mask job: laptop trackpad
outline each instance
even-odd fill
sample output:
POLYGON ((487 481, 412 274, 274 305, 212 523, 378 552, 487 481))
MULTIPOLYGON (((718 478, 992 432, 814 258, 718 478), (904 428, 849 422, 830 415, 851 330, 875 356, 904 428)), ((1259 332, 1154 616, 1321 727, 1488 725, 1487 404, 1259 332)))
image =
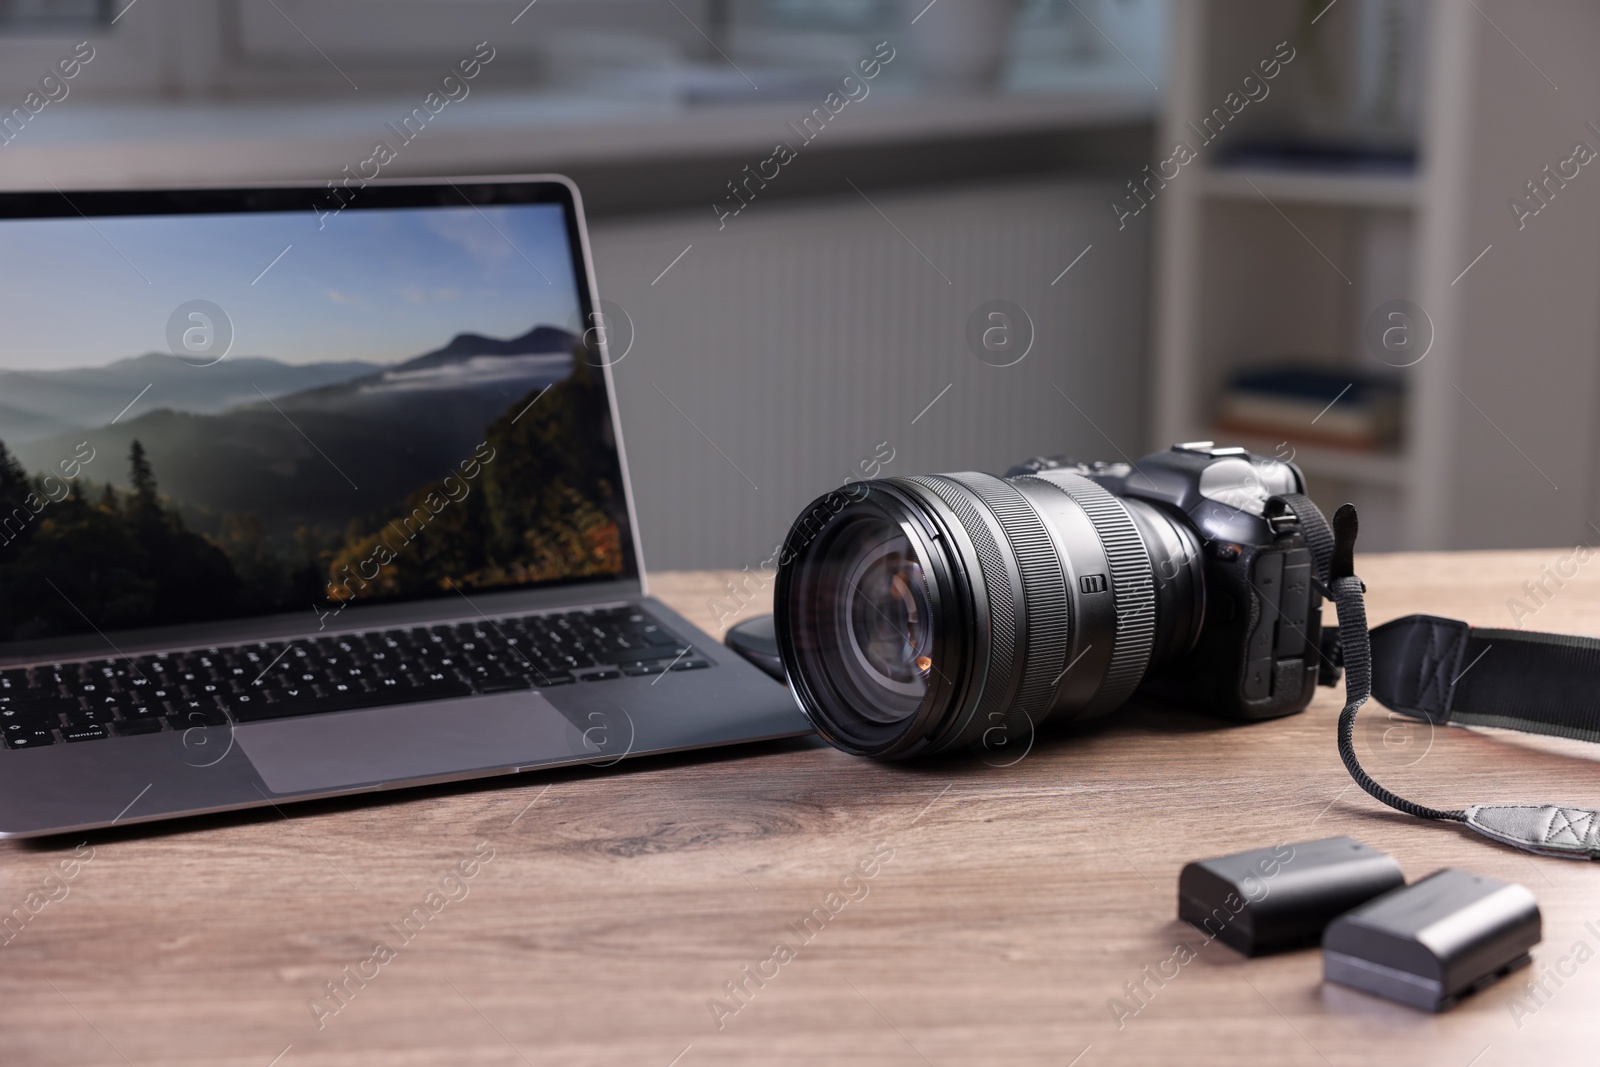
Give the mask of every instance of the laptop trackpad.
POLYGON ((593 746, 585 747, 583 735, 538 692, 524 691, 495 696, 458 699, 245 724, 236 727, 236 740, 268 787, 276 794, 318 792, 399 780, 442 777, 482 770, 596 757, 593 746))

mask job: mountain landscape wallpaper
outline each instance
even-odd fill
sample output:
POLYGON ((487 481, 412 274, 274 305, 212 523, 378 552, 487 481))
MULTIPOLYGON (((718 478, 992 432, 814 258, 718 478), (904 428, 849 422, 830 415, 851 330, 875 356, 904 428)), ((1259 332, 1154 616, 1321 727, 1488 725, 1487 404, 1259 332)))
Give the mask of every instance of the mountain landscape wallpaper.
POLYGON ((627 518, 604 378, 577 335, 580 306, 559 205, 513 208, 345 212, 322 233, 297 217, 248 215, 12 221, 0 227, 1 276, 17 283, 20 322, 0 340, 0 642, 285 612, 323 613, 350 603, 621 575, 629 565, 627 518), (168 349, 169 319, 195 298, 207 299, 228 321, 206 325, 232 344, 204 360, 168 349), (73 314, 86 272, 107 284, 96 316, 73 314))

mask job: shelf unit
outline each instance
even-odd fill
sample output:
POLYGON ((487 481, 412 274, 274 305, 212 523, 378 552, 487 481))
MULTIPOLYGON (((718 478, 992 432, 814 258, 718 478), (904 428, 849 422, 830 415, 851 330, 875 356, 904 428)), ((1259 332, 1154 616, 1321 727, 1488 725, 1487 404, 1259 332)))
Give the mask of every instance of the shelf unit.
POLYGON ((1417 205, 1421 186, 1413 175, 1363 175, 1318 173, 1298 170, 1269 170, 1262 167, 1201 171, 1200 180, 1203 195, 1218 199, 1240 199, 1270 203, 1286 203, 1354 207, 1409 209, 1417 205))
POLYGON ((1350 499, 1361 509, 1363 547, 1369 550, 1533 546, 1599 542, 1595 495, 1600 371, 1600 168, 1563 186, 1543 212, 1520 229, 1506 203, 1547 165, 1568 158, 1577 139, 1600 148, 1600 132, 1587 129, 1579 102, 1600 97, 1600 76, 1578 42, 1600 38, 1600 7, 1562 0, 1530 22, 1510 0, 1425 0, 1417 5, 1424 49, 1416 173, 1372 173, 1224 165, 1227 146, 1283 133, 1303 95, 1316 51, 1325 71, 1366 6, 1403 0, 1353 0, 1326 6, 1307 29, 1302 5, 1274 0, 1196 0, 1170 6, 1172 54, 1159 144, 1199 146, 1195 157, 1158 191, 1153 447, 1184 439, 1227 438, 1270 456, 1293 449, 1315 499, 1326 508, 1350 499), (1212 414, 1229 373, 1284 357, 1355 370, 1399 367, 1405 388, 1403 441, 1393 454, 1363 454, 1291 441, 1242 440, 1212 429, 1212 414), (1419 334, 1431 326, 1431 348, 1414 366, 1369 349, 1364 327, 1392 299, 1420 306, 1419 334), (1212 145, 1197 128, 1283 40, 1297 49, 1265 96, 1238 111, 1212 145), (1514 47, 1496 28, 1516 25, 1514 47))

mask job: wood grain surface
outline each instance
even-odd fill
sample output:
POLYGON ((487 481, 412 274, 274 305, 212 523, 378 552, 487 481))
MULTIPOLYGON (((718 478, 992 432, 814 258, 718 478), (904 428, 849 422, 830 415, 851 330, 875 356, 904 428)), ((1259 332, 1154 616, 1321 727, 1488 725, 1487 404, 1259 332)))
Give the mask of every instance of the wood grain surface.
MULTIPOLYGON (((1593 1022, 1600 970, 1600 867, 1527 855, 1386 810, 1352 786, 1334 751, 1338 695, 1325 689, 1307 714, 1239 728, 1168 711, 1132 707, 1095 732, 1039 745, 1008 768, 968 759, 886 767, 803 740, 371 798, 137 828, 42 844, 0 841, 0 914, 44 902, 0 947, 0 1065, 194 1064, 208 1067, 583 1064, 697 1067, 707 1064, 1321 1064, 1424 1063, 1458 1067, 1594 1062, 1593 1022), (1410 879, 1450 865, 1526 884, 1541 900, 1545 934, 1533 967, 1435 1017, 1322 983, 1316 950, 1250 961, 1174 920, 1176 875, 1188 859, 1347 833, 1395 855, 1410 879), (1183 943, 1195 958, 1169 965, 1183 943)), ((1600 634, 1600 562, 1553 551, 1362 558, 1373 622, 1417 610, 1510 626, 1516 597, 1525 628, 1600 634), (1578 572, 1533 602, 1523 587, 1546 568, 1578 572)), ((1400 729, 1374 708, 1359 741, 1375 775, 1407 796, 1429 802, 1600 800, 1600 747, 1486 731, 1400 729)), ((725 574, 656 575, 652 592, 713 629, 725 574)), ((760 589, 738 618, 766 609, 760 589)))

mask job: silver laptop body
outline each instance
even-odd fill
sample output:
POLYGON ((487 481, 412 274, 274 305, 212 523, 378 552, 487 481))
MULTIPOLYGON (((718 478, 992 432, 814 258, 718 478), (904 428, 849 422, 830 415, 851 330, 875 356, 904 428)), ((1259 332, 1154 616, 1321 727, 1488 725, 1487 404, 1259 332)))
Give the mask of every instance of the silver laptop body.
POLYGON ((23 837, 184 816, 803 734, 810 729, 784 689, 648 594, 605 338, 578 192, 564 177, 0 195, 0 257, 13 307, 0 352, 0 734, 0 836, 23 837))

